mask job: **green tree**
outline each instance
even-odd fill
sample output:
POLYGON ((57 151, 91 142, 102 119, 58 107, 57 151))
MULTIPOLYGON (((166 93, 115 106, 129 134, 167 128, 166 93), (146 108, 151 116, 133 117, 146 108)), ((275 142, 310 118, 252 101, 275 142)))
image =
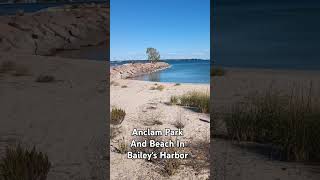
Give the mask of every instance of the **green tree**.
POLYGON ((148 60, 151 62, 155 62, 160 60, 160 55, 159 53, 155 48, 149 47, 146 52, 148 56, 148 60))

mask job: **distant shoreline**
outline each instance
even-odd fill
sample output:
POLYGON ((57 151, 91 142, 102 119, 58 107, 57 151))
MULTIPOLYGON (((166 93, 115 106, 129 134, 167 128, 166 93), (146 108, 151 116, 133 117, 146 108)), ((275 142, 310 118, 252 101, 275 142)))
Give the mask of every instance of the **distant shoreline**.
POLYGON ((292 71, 301 72, 316 72, 318 73, 320 69, 312 69, 294 68, 283 68, 277 67, 273 68, 261 67, 239 67, 225 66, 213 65, 213 67, 217 67, 222 68, 228 71, 228 70, 232 70, 232 71, 236 70, 240 70, 257 71, 266 71, 283 72, 294 72, 292 71))
MULTIPOLYGON (((206 61, 210 61, 210 59, 162 59, 159 61, 172 61, 187 60, 197 60, 206 61)), ((110 62, 130 62, 134 61, 141 62, 146 61, 146 62, 150 60, 110 60, 110 62)))

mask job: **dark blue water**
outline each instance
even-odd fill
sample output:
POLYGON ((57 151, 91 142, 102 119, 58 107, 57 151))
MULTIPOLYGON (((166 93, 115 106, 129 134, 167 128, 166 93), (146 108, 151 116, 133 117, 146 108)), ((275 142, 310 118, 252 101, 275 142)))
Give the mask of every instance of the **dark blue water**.
POLYGON ((6 4, 0 4, 0 15, 12 15, 21 10, 22 10, 25 12, 35 12, 45 8, 61 6, 69 4, 70 5, 77 5, 85 3, 106 3, 110 1, 108 0, 93 0, 95 1, 86 0, 88 1, 82 0, 74 2, 58 2, 40 3, 24 3, 6 4))
MULTIPOLYGON (((204 84, 210 83, 210 61, 208 60, 163 60, 171 65, 171 67, 167 69, 153 73, 144 75, 134 78, 134 79, 147 81, 162 82, 186 83, 206 83, 204 84)), ((118 65, 126 62, 111 62, 111 66, 118 64, 118 65)))
POLYGON ((243 0, 239 1, 235 0, 215 0, 216 5, 214 11, 214 64, 227 67, 246 67, 261 68, 284 69, 301 69, 320 70, 320 2, 312 1, 298 1, 294 0, 290 1, 281 0, 277 1, 269 0, 243 0))

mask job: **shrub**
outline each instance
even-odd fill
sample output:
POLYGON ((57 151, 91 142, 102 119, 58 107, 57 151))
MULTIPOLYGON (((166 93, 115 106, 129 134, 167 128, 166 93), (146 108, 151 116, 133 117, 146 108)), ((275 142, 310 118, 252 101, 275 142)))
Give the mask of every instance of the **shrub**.
POLYGON ((210 72, 211 76, 224 76, 226 72, 223 68, 219 67, 216 68, 212 67, 211 66, 210 72))
POLYGON ((180 83, 176 83, 175 86, 180 86, 181 84, 180 83))
POLYGON ((31 151, 23 148, 19 145, 14 148, 8 148, 6 151, 5 157, 1 160, 0 165, 0 179, 9 180, 45 180, 50 169, 51 165, 48 159, 47 155, 36 151, 35 146, 31 151))
POLYGON ((42 83, 46 83, 53 82, 55 81, 55 77, 51 75, 39 75, 36 80, 36 82, 42 83))
POLYGON ((299 161, 304 160, 320 160, 320 134, 318 133, 320 129, 320 104, 315 101, 313 103, 311 96, 311 91, 306 93, 296 89, 289 95, 283 95, 269 88, 264 94, 251 95, 245 103, 237 103, 234 107, 229 117, 226 118, 226 123, 229 136, 233 139, 240 141, 251 141, 271 144, 281 155, 284 160, 295 160, 299 161))
POLYGON ((119 108, 112 108, 111 113, 111 124, 116 125, 117 125, 121 124, 124 119, 126 114, 125 111, 119 108))

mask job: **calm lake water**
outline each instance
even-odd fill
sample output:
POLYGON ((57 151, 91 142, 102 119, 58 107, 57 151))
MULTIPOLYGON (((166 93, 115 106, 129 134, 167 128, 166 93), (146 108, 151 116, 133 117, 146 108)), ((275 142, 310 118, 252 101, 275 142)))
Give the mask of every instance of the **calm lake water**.
POLYGON ((262 0, 258 1, 246 0, 241 1, 229 0, 217 0, 214 12, 214 64, 227 67, 246 67, 261 68, 284 69, 301 69, 320 70, 320 48, 319 44, 320 40, 320 25, 319 21, 320 17, 320 2, 305 0, 307 1, 262 0))
MULTIPOLYGON (((163 60, 171 65, 171 67, 164 70, 144 75, 134 78, 134 79, 147 81, 162 82, 188 83, 203 83, 205 84, 210 83, 210 61, 208 60, 163 60)), ((111 66, 123 64, 129 62, 111 62, 111 66)))

